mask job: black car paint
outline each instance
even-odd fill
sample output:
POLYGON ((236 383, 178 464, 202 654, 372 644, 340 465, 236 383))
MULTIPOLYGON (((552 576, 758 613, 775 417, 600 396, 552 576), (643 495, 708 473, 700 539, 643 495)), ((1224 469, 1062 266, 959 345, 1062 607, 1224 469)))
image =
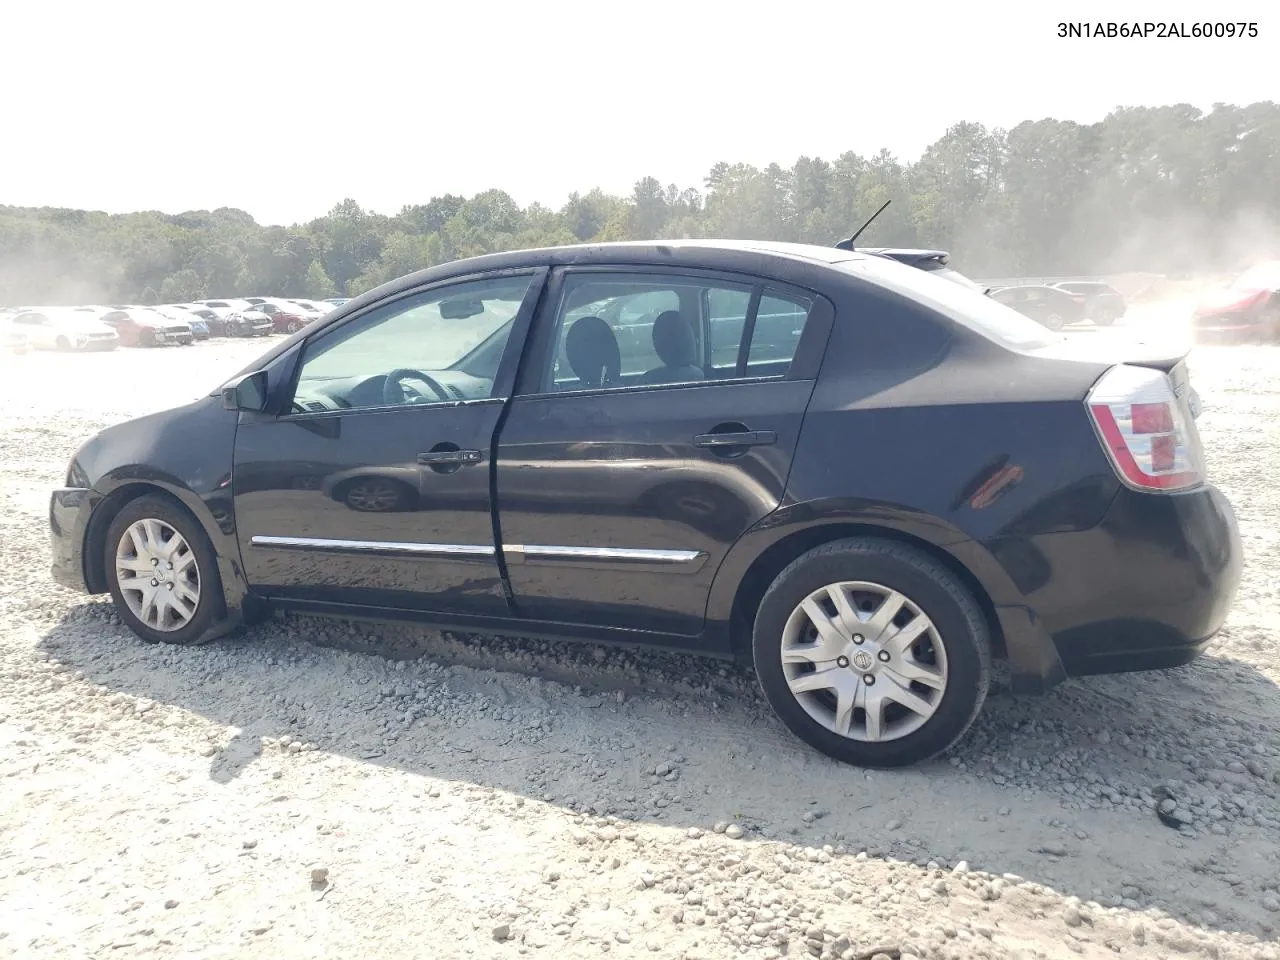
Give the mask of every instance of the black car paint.
MULTIPOLYGON (((1230 509, 1212 487, 1172 496, 1134 493, 1119 484, 1085 415, 1081 398, 1107 365, 1011 351, 881 287, 785 246, 743 244, 620 244, 501 254, 432 268, 357 297, 244 369, 265 372, 270 405, 262 414, 224 409, 219 392, 186 407, 112 427, 87 443, 76 456, 66 489, 52 498, 56 577, 66 584, 103 592, 102 540, 110 506, 146 485, 166 490, 198 518, 218 550, 230 617, 257 614, 259 596, 287 609, 414 620, 459 629, 637 643, 731 657, 748 647, 751 606, 783 565, 808 546, 862 532, 917 543, 954 569, 978 596, 1012 665, 1015 690, 1042 691, 1071 672, 1176 663, 1195 657, 1220 623, 1240 572, 1239 542, 1230 509), (812 292, 832 305, 790 378, 744 386, 674 386, 598 395, 578 412, 581 394, 422 407, 438 426, 392 442, 400 426, 361 440, 362 448, 335 456, 317 438, 340 436, 346 415, 277 418, 292 389, 301 345, 371 307, 435 284, 500 270, 537 269, 538 277, 508 341, 495 393, 510 397, 522 356, 546 347, 530 330, 560 269, 602 265, 747 274, 812 292), (473 542, 493 544, 495 556, 425 568, 398 557, 326 554, 319 565, 305 552, 282 552, 260 565, 248 540, 268 518, 285 530, 373 531, 361 540, 414 539, 420 529, 459 529, 473 542), (349 512, 324 491, 326 475, 366 463, 391 467, 447 438, 479 448, 484 461, 445 474, 446 488, 424 467, 422 493, 439 499, 430 511, 349 512), (539 566, 510 546, 529 542, 571 544, 579 534, 593 542, 695 549, 703 561, 678 575, 642 564, 561 562, 539 566), (779 439, 729 463, 687 441, 733 418, 779 439), (632 479, 648 460, 659 463, 658 475, 685 462, 686 498, 632 479), (586 486, 565 489, 569 450, 585 443, 608 455, 588 459, 586 486), (735 409, 698 400, 699 391, 752 390, 735 409), (588 487, 596 503, 568 515, 547 505, 588 487), (445 604, 419 594, 439 589, 445 604), (233 450, 241 459, 232 485, 233 450), (636 432, 620 438, 619 422, 636 432)), ((831 250, 830 262, 857 257, 831 250)))

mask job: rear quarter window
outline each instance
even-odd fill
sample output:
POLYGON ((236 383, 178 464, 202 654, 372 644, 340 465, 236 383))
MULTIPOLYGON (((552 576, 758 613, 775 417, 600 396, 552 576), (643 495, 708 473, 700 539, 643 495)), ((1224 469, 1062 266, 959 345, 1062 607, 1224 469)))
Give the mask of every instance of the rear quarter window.
POLYGON ((1040 349, 1058 343, 1062 337, 1054 335, 1034 320, 991 297, 916 269, 888 261, 867 258, 842 261, 834 266, 932 310, 977 333, 1009 349, 1021 351, 1040 349))

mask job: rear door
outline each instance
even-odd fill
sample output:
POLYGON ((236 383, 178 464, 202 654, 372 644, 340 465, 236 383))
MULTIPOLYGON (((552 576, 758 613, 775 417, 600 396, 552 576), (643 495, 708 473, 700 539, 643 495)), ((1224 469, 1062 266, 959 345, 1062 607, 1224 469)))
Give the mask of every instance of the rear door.
POLYGON ((745 531, 776 508, 785 488, 792 456, 834 315, 829 302, 811 292, 749 276, 631 267, 583 268, 557 270, 537 318, 516 395, 510 403, 496 448, 496 491, 503 556, 517 615, 534 620, 624 628, 688 637, 701 633, 711 580, 726 551, 745 531))

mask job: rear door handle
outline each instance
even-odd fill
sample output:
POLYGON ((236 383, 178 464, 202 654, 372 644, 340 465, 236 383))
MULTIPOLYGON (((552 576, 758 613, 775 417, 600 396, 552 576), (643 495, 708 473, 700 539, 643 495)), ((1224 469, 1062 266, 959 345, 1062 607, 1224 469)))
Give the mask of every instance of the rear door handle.
POLYGON ((695 436, 693 442, 696 447, 711 448, 736 447, 776 444, 777 436, 775 431, 745 431, 707 434, 695 436))
POLYGON ((432 466, 444 464, 457 464, 464 465, 481 463, 482 457, 481 450, 447 450, 445 451, 434 451, 418 454, 417 459, 418 464, 432 466))

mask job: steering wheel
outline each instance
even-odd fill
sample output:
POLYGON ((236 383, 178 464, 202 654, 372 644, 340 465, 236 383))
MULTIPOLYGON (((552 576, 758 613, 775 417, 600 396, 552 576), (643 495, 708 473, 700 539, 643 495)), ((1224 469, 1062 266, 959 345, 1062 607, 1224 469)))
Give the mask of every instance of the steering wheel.
MULTIPOLYGON (((418 370, 410 368, 397 368, 386 376, 383 387, 383 400, 388 405, 404 403, 405 399, 404 380, 413 379, 420 380, 430 386, 440 400, 445 401, 450 401, 454 399, 442 385, 432 377, 418 370)), ((409 389, 420 397, 427 398, 411 386, 409 389)))

